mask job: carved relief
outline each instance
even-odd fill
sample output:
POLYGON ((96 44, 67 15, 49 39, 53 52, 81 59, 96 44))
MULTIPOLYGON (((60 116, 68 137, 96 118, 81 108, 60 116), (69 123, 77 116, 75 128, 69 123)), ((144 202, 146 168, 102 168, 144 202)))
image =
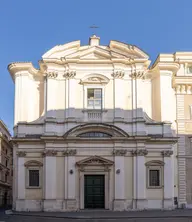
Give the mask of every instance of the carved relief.
POLYGON ((63 76, 68 79, 73 78, 76 76, 76 71, 69 71, 65 73, 64 74, 63 76))
POLYGON ((144 156, 148 154, 148 151, 145 149, 141 149, 137 150, 133 150, 132 153, 133 156, 144 156))
POLYGON ((171 157, 169 156, 173 155, 173 151, 171 150, 167 150, 169 151, 162 151, 162 155, 165 157, 171 157))
POLYGON ((112 73, 111 76, 116 79, 117 78, 118 79, 122 79, 124 76, 124 72, 122 71, 116 71, 112 73))
POLYGON ((76 155, 77 152, 76 149, 73 149, 69 150, 65 150, 63 153, 64 156, 72 156, 76 155))
POLYGON ((26 152, 24 151, 18 151, 17 154, 18 157, 25 157, 26 156, 26 152))
POLYGON ((47 150, 43 152, 42 154, 43 158, 45 156, 56 156, 57 155, 57 151, 53 150, 47 150))
POLYGON ((116 156, 125 156, 127 152, 127 150, 122 149, 120 150, 113 150, 112 154, 116 156))
POLYGON ((54 71, 52 72, 47 72, 46 74, 47 78, 56 78, 58 75, 58 73, 54 71))

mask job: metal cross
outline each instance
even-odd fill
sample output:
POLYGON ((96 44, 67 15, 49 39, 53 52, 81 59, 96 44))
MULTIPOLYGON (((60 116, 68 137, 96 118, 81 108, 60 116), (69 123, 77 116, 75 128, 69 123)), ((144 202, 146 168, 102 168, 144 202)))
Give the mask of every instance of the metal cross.
MULTIPOLYGON (((99 26, 97 26, 93 24, 93 25, 88 28, 95 30, 99 28, 99 26)), ((94 32, 93 35, 95 34, 94 32)))

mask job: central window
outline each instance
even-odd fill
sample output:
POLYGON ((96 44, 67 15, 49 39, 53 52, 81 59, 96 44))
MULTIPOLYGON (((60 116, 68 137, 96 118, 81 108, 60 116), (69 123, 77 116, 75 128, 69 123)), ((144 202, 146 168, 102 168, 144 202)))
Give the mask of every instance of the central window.
POLYGON ((102 89, 100 88, 90 88, 88 89, 87 90, 87 108, 90 109, 102 109, 102 89))

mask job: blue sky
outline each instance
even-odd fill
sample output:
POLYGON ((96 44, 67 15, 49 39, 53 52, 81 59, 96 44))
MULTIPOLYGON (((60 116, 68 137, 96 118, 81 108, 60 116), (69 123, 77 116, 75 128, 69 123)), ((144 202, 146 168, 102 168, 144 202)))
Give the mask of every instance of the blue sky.
POLYGON ((46 51, 56 45, 80 39, 83 45, 88 43, 88 37, 94 32, 88 28, 94 23, 100 27, 95 33, 101 37, 101 44, 108 44, 111 39, 117 40, 136 45, 149 54, 153 62, 159 53, 172 53, 176 51, 192 51, 192 15, 191 11, 192 7, 192 0, 95 0, 97 1, 86 0, 0 0, 0 73, 1 77, 0 84, 1 94, 0 107, 0 117, 7 125, 11 132, 13 127, 14 99, 14 85, 7 69, 8 64, 15 61, 32 61, 37 68, 37 62, 46 51))

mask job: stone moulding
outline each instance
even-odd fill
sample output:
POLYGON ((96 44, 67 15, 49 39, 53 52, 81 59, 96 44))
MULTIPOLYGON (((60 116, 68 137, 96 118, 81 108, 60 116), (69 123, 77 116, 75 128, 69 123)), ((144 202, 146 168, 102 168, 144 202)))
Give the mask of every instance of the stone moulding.
POLYGON ((133 150, 132 153, 133 156, 146 156, 148 153, 149 152, 145 149, 140 149, 136 150, 133 150))
POLYGON ((63 156, 73 156, 77 154, 77 150, 76 149, 72 149, 70 150, 66 150, 62 152, 63 156))
POLYGON ((113 155, 118 156, 125 156, 127 152, 127 150, 123 149, 119 149, 121 150, 113 150, 112 153, 113 155))
POLYGON ((164 151, 160 152, 162 153, 162 156, 167 157, 171 157, 169 156, 173 155, 173 151, 171 150, 166 150, 168 151, 164 151))
POLYGON ((26 152, 24 151, 18 151, 17 154, 18 157, 25 157, 26 156, 26 152))
POLYGON ((57 155, 57 151, 53 150, 45 150, 47 151, 43 151, 42 155, 43 157, 46 156, 56 156, 57 155))

